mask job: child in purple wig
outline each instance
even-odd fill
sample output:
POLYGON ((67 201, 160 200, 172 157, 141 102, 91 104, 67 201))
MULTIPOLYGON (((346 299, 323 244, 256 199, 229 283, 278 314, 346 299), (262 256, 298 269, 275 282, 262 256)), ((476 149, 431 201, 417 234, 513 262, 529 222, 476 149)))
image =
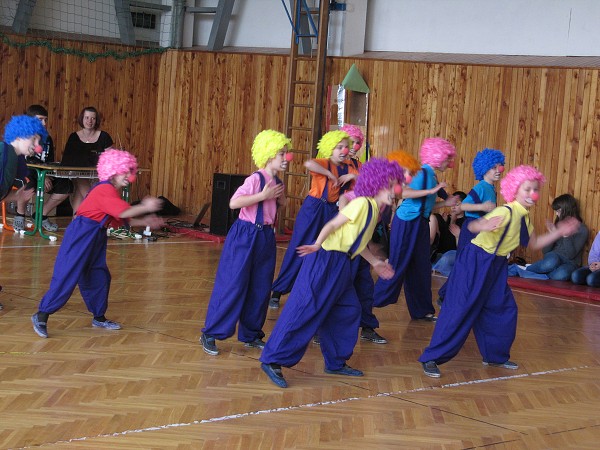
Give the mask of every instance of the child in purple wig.
POLYGON ((353 283, 352 260, 360 254, 370 263, 381 278, 386 278, 394 274, 389 264, 373 255, 367 247, 375 228, 381 207, 391 204, 403 181, 403 169, 396 163, 381 159, 372 159, 361 167, 355 190, 358 197, 350 202, 343 210, 323 227, 314 244, 298 246, 297 251, 303 258, 302 266, 286 304, 260 357, 262 369, 274 384, 283 388, 288 386, 280 367, 292 367, 300 361, 312 337, 317 333, 320 338, 320 346, 325 362, 325 372, 329 374, 352 376, 363 376, 362 372, 348 366, 346 362, 351 356, 357 340, 361 311, 353 283))

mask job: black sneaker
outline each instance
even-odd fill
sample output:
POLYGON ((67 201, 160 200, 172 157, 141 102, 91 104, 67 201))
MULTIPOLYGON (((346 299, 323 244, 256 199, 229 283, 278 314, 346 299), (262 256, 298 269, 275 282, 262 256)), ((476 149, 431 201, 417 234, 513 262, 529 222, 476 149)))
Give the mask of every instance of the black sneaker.
POLYGON ((273 291, 271 297, 269 301, 269 308, 274 309, 278 309, 280 306, 280 300, 282 293, 277 291, 273 291))
POLYGON ((493 363, 485 361, 482 362, 484 366, 498 367, 503 368, 514 370, 516 370, 519 368, 518 364, 512 361, 508 360, 506 362, 502 363, 493 363))
POLYGON ((386 344, 388 341, 380 335, 372 328, 367 328, 363 327, 361 331, 360 340, 370 341, 377 344, 386 344))
POLYGON ((47 322, 40 322, 38 319, 38 314, 36 313, 31 316, 31 320, 33 324, 33 328, 36 333, 37 334, 41 337, 44 338, 48 338, 47 326, 47 322))
POLYGON ((331 370, 326 368, 325 367, 324 372, 328 374, 349 376, 360 377, 364 376, 363 372, 357 369, 352 368, 346 364, 341 368, 335 370, 331 370))
POLYGON ((253 341, 244 343, 245 347, 252 348, 264 349, 265 345, 265 343, 262 339, 258 338, 257 338, 253 341))
POLYGON ((312 341, 313 344, 320 345, 320 337, 318 335, 314 335, 312 341))
POLYGON ((200 342, 205 352, 210 355, 218 355, 219 351, 216 345, 214 337, 207 335, 203 333, 200 338, 200 342))
POLYGON ((437 301, 436 299, 436 304, 441 308, 443 304, 444 299, 442 298, 444 297, 438 297, 437 301))
POLYGON ((427 361, 429 362, 422 363, 424 374, 430 377, 437 378, 441 377, 441 373, 435 361, 427 361))

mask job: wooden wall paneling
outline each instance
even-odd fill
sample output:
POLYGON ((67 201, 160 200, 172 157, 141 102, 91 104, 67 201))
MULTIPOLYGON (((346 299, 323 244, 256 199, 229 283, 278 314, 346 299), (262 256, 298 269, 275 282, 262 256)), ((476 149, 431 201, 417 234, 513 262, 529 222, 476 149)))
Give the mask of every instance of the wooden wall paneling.
POLYGON ((560 122, 557 130, 558 138, 555 144, 558 148, 557 185, 557 189, 561 192, 574 192, 573 187, 575 168, 570 154, 568 151, 568 144, 569 140, 567 135, 569 110, 569 101, 572 85, 573 70, 570 69, 561 71, 561 78, 564 85, 561 100, 562 104, 559 118, 560 122))

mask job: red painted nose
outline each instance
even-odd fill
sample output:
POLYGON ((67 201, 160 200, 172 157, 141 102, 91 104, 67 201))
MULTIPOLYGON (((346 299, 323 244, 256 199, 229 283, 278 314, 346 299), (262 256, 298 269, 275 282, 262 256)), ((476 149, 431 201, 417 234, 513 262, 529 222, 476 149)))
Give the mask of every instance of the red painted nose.
POLYGON ((43 150, 42 146, 38 144, 34 148, 34 152, 38 154, 41 154, 43 150))
POLYGON ((136 178, 136 174, 130 174, 127 178, 127 179, 129 183, 133 183, 135 182, 137 177, 136 178))
POLYGON ((344 157, 345 157, 349 154, 349 150, 348 147, 346 147, 340 151, 340 155, 344 157))
POLYGON ((399 184, 395 184, 393 190, 394 190, 394 194, 397 196, 401 195, 402 191, 402 186, 399 184))
POLYGON ((361 146, 362 145, 358 143, 354 143, 356 144, 353 144, 353 150, 356 151, 360 150, 361 146))
POLYGON ((291 162, 293 159, 294 158, 292 153, 286 153, 285 156, 285 160, 289 162, 291 162))
POLYGON ((447 167, 450 168, 454 168, 455 164, 454 160, 450 160, 452 161, 449 161, 447 167))
POLYGON ((531 199, 535 202, 537 202, 539 198, 539 193, 537 192, 533 192, 531 195, 531 199))
POLYGON ((405 175, 404 179, 405 183, 406 184, 410 184, 412 181, 412 176, 410 175, 405 175))
POLYGON ((501 173, 504 172, 505 168, 503 165, 499 165, 497 170, 501 173))

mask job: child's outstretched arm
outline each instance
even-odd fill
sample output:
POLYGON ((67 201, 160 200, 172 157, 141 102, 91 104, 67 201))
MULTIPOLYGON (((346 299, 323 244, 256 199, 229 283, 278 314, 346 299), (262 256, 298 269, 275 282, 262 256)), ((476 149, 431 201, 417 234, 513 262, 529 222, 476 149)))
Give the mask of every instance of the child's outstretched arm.
POLYGON ((530 236, 528 248, 538 250, 554 242, 562 237, 567 237, 572 235, 579 231, 580 223, 575 217, 569 217, 558 222, 553 229, 544 235, 538 236, 534 233, 530 236))
POLYGON ((334 176, 332 172, 312 160, 312 159, 305 162, 304 165, 309 171, 322 175, 326 177, 334 183, 338 183, 338 179, 334 176))
POLYGON ((488 219, 481 218, 471 222, 468 224, 468 228, 471 232, 476 234, 482 231, 492 231, 501 226, 502 222, 503 222, 504 218, 503 216, 494 216, 488 219))
POLYGON ((334 218, 325 224, 318 236, 314 244, 310 245, 303 245, 296 248, 297 252, 299 256, 304 256, 317 251, 320 249, 322 244, 329 235, 343 225, 349 220, 348 217, 338 213, 334 218))
POLYGON ((448 185, 444 182, 441 182, 436 186, 430 189, 413 189, 407 186, 404 187, 402 193, 402 198, 418 198, 426 196, 435 194, 441 189, 446 187, 448 185))
POLYGON ((380 259, 373 254, 368 246, 359 254, 369 262, 376 272, 380 278, 385 279, 391 279, 394 275, 394 271, 393 267, 389 264, 387 260, 380 259))
POLYGON ((118 218, 126 219, 135 217, 155 212, 161 209, 162 205, 162 200, 154 197, 145 197, 139 204, 131 206, 120 214, 118 218))
POLYGON ((461 203, 461 211, 477 212, 476 211, 490 212, 496 207, 495 203, 490 201, 485 202, 476 204, 474 203, 461 203))

